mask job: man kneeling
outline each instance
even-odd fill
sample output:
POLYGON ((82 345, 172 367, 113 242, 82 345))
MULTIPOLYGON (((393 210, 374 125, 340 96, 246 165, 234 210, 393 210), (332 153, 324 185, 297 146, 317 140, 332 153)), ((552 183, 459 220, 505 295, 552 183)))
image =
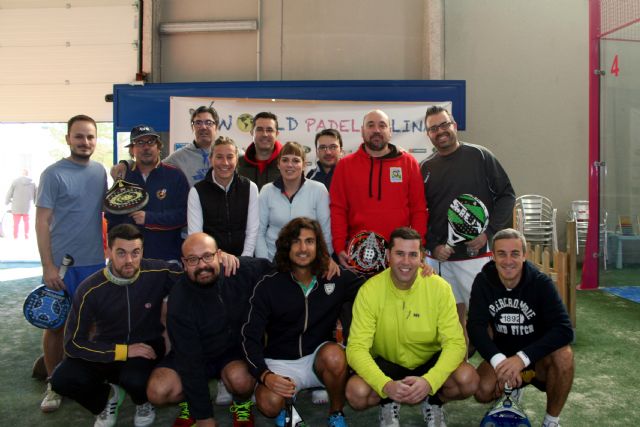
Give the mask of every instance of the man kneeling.
POLYGON ((423 417, 428 426, 445 426, 442 404, 447 401, 464 399, 474 394, 478 385, 478 377, 473 366, 465 362, 466 343, 458 318, 455 301, 450 285, 438 276, 423 277, 420 273, 420 263, 423 258, 420 235, 413 229, 402 227, 393 231, 390 237, 388 257, 389 268, 368 280, 361 288, 354 303, 352 324, 347 349, 348 364, 358 373, 348 380, 346 392, 348 401, 355 410, 362 410, 380 404, 380 426, 399 426, 400 404, 422 404, 423 417))
POLYGON ((478 367, 480 385, 475 397, 480 402, 489 402, 499 397, 506 382, 512 388, 517 389, 531 383, 547 394, 547 411, 542 427, 557 427, 560 413, 566 401, 572 384, 574 371, 573 354, 569 345, 574 337, 568 314, 551 279, 526 260, 526 241, 521 233, 512 229, 504 229, 494 236, 492 246, 495 261, 488 262, 475 278, 472 288, 467 328, 470 340, 485 360, 478 367))

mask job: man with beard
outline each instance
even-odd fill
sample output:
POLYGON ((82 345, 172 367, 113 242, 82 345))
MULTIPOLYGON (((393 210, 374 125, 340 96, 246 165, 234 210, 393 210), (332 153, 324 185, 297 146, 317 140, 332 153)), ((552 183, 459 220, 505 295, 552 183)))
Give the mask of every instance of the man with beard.
MULTIPOLYGON (((72 297, 77 286, 87 277, 104 267, 104 254, 102 238, 102 205, 107 186, 106 174, 103 166, 90 159, 97 145, 97 125, 91 117, 84 115, 76 115, 69 120, 66 141, 70 148, 70 156, 60 160, 45 169, 41 176, 36 202, 36 235, 43 271, 43 282, 49 289, 64 290, 72 297), (75 264, 67 270, 66 276, 62 279, 58 276, 59 267, 65 254, 69 254, 75 259, 75 264)), ((44 363, 49 377, 63 356, 63 327, 56 330, 46 329, 43 334, 44 363)), ((43 412, 55 411, 60 406, 61 398, 48 385, 46 394, 40 406, 43 412)))
POLYGON ((135 162, 132 167, 127 169, 124 180, 138 185, 146 190, 149 197, 147 205, 143 209, 127 214, 118 215, 109 212, 105 215, 109 224, 109 229, 116 225, 124 223, 131 223, 137 225, 143 233, 145 238, 145 257, 150 258, 169 260, 178 260, 180 256, 180 247, 182 243, 181 229, 187 224, 186 214, 189 185, 183 173, 175 167, 160 161, 160 153, 162 146, 162 142, 154 129, 146 125, 139 125, 132 128, 129 147, 135 162))
POLYGON ((56 369, 51 380, 53 390, 62 395, 70 397, 97 416, 94 427, 110 427, 116 424, 118 411, 127 392, 137 406, 134 421, 136 427, 150 426, 155 418, 155 409, 148 402, 146 394, 146 384, 152 369, 165 353, 161 312, 163 300, 181 274, 177 265, 158 260, 142 259, 144 236, 134 225, 122 224, 112 228, 108 235, 108 266, 83 281, 75 294, 66 327, 64 348, 67 356, 56 369))
POLYGON ((380 110, 373 110, 365 115, 361 130, 363 141, 358 150, 339 161, 335 170, 330 190, 332 239, 334 251, 342 266, 349 267, 350 260, 346 250, 350 241, 357 233, 373 231, 388 241, 391 232, 401 226, 409 226, 417 231, 424 239, 427 223, 427 212, 419 166, 414 157, 408 153, 399 150, 390 142, 392 134, 388 115, 380 110))
POLYGON ((329 190, 335 168, 343 153, 343 143, 341 133, 335 129, 324 129, 316 134, 315 141, 317 164, 316 168, 310 170, 306 176, 306 178, 321 182, 329 190))
MULTIPOLYGON (((211 145, 216 140, 219 123, 219 116, 216 110, 212 107, 201 106, 191 112, 191 126, 194 136, 193 142, 175 151, 164 160, 165 163, 176 167, 182 171, 187 179, 190 187, 205 178, 207 170, 209 169, 209 160, 208 158, 211 145)), ((113 166, 111 170, 111 174, 114 179, 122 178, 125 175, 127 168, 131 166, 131 161, 121 160, 118 164, 113 166)))
POLYGON ((515 195, 508 176, 498 161, 489 150, 482 146, 465 143, 458 140, 455 120, 447 110, 439 106, 433 106, 427 110, 425 120, 427 135, 436 150, 433 154, 422 162, 421 171, 424 181, 424 191, 430 212, 427 236, 427 261, 441 277, 451 284, 456 300, 459 319, 466 337, 466 315, 472 283, 484 264, 490 260, 491 253, 487 251, 487 241, 498 231, 507 226, 512 220, 515 195), (463 194, 470 194, 479 198, 485 205, 489 214, 489 222, 486 231, 471 241, 458 244, 452 247, 447 244, 448 236, 448 225, 447 212, 452 200, 463 194))
POLYGON ((277 160, 282 146, 280 142, 276 140, 279 134, 277 116, 270 112, 260 112, 253 117, 253 126, 251 133, 253 137, 253 141, 247 149, 244 155, 239 158, 238 165, 238 172, 241 176, 245 176, 256 184, 259 191, 264 184, 271 182, 280 176, 277 160))
POLYGON ((332 341, 332 333, 343 304, 352 302, 363 280, 350 271, 343 270, 339 277, 335 276, 331 279, 324 277, 329 267, 329 254, 319 222, 302 216, 292 220, 283 227, 277 240, 275 260, 278 272, 266 275, 257 283, 250 301, 250 308, 246 322, 242 328, 242 346, 250 371, 259 382, 256 392, 256 402, 260 411, 267 417, 277 417, 276 425, 283 427, 285 422, 284 399, 291 399, 302 389, 325 387, 329 396, 330 410, 328 421, 329 427, 346 427, 343 411, 345 400, 344 392, 347 379, 347 364, 343 347, 332 341))
POLYGON ((153 371, 147 389, 150 400, 156 404, 181 402, 182 411, 174 426, 215 426, 208 384, 210 377, 222 380, 234 398, 231 408, 234 419, 234 426, 254 426, 250 398, 256 382, 249 373, 240 348, 240 327, 246 315, 248 298, 256 281, 272 267, 268 260, 240 257, 240 266, 234 275, 226 278, 219 260, 220 253, 214 239, 206 233, 199 232, 190 235, 185 241, 182 248, 182 261, 186 274, 171 292, 168 305, 167 325, 172 344, 172 350, 160 366, 153 371))

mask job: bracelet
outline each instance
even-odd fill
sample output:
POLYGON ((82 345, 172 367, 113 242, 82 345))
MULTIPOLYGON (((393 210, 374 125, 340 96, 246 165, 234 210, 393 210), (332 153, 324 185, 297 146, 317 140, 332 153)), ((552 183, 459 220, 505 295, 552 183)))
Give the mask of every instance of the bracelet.
POLYGON ((260 382, 264 385, 266 385, 266 379, 269 374, 275 374, 272 371, 268 370, 262 375, 262 378, 260 382))

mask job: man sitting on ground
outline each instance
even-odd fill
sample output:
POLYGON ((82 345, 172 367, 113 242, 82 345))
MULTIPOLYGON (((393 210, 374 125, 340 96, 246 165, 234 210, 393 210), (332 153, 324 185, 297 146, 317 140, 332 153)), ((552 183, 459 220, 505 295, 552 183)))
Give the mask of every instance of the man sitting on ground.
POLYGON ((112 228, 108 235, 108 266, 92 275, 80 284, 74 296, 72 308, 66 324, 64 349, 67 356, 55 370, 51 380, 53 390, 61 395, 70 397, 97 416, 94 427, 113 427, 116 423, 119 408, 127 391, 137 406, 134 421, 136 427, 150 426, 155 418, 155 410, 147 400, 146 385, 152 370, 165 353, 165 343, 162 335, 164 328, 161 322, 161 311, 163 300, 181 274, 178 266, 164 261, 143 259, 143 236, 136 226, 129 224, 122 224, 112 228))
POLYGON ((422 404, 423 417, 429 427, 446 427, 442 406, 444 402, 464 399, 474 394, 478 384, 478 377, 473 366, 464 361, 466 350, 465 340, 457 315, 455 301, 450 285, 438 276, 423 277, 419 266, 423 257, 420 234, 415 230, 401 226, 391 233, 388 254, 389 267, 366 282, 359 291, 353 307, 353 317, 347 349, 347 360, 357 374, 349 379, 346 390, 348 402, 355 410, 363 410, 380 403, 380 426, 399 426, 400 404, 422 404))
POLYGON ((520 232, 512 229, 504 229, 494 235, 492 246, 495 261, 488 262, 476 277, 472 287, 467 328, 470 340, 485 360, 476 368, 481 380, 475 396, 479 402, 490 402, 500 396, 506 383, 515 390, 530 384, 547 393, 547 404, 543 427, 558 427, 560 413, 567 399, 572 385, 574 372, 573 354, 570 344, 573 338, 573 332, 569 316, 550 277, 540 271, 526 259, 526 240, 520 232))

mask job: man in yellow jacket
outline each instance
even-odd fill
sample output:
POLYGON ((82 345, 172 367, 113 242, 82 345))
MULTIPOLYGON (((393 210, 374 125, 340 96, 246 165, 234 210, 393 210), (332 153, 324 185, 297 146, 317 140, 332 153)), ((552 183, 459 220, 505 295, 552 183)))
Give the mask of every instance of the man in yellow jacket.
POLYGON ((353 307, 353 320, 346 352, 349 365, 357 372, 348 381, 346 393, 350 405, 358 411, 380 404, 380 426, 399 426, 400 404, 422 404, 423 417, 428 426, 445 426, 442 404, 447 401, 464 399, 474 394, 477 389, 479 379, 473 367, 465 361, 466 345, 462 329, 458 320, 455 301, 450 285, 439 276, 421 277, 420 264, 422 259, 421 238, 418 232, 405 226, 392 231, 388 256, 389 268, 368 280, 360 289, 353 307))

